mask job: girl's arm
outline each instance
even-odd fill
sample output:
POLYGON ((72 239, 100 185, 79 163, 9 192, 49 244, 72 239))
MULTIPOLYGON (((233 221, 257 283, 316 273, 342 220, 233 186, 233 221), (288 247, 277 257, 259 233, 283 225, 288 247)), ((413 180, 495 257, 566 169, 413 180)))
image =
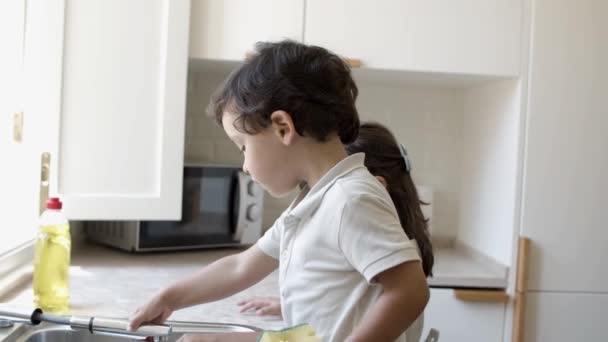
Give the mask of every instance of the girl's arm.
POLYGON ((240 312, 254 311, 258 315, 269 315, 282 316, 280 301, 279 297, 257 297, 241 301, 237 304, 241 307, 240 312))
POLYGON ((376 276, 377 282, 382 285, 383 291, 377 301, 358 327, 352 333, 348 338, 347 342, 368 341, 395 341, 419 316, 423 311, 430 297, 430 293, 421 265, 419 261, 406 262, 382 272, 376 276))

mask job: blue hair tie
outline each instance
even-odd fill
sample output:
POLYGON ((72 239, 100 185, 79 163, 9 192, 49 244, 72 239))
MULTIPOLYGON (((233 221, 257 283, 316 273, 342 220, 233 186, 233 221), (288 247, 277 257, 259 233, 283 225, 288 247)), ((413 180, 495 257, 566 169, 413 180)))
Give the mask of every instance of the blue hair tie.
POLYGON ((411 163, 408 156, 407 151, 403 145, 404 144, 399 144, 400 152, 405 164, 406 170, 409 173, 411 170, 411 163))

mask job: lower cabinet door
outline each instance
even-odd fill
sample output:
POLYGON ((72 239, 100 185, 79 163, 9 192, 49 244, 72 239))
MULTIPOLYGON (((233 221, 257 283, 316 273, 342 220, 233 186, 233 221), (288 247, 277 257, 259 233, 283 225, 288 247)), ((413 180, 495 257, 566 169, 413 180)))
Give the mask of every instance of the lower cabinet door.
POLYGON ((444 289, 432 288, 430 301, 425 310, 424 323, 423 338, 427 336, 430 329, 433 328, 439 331, 439 341, 444 342, 458 342, 462 341, 471 342, 498 342, 503 340, 503 333, 505 310, 506 304, 498 302, 483 302, 462 300, 456 297, 453 289, 444 289))

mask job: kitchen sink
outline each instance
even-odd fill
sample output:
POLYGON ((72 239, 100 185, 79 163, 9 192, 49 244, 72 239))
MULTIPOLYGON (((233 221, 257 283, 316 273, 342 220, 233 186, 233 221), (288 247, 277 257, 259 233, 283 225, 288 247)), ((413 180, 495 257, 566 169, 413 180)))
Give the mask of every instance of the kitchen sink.
MULTIPOLYGON (((92 334, 84 330, 73 330, 69 327, 44 323, 38 326, 24 326, 1 342, 45 342, 49 341, 56 342, 118 342, 141 341, 144 339, 125 336, 127 335, 92 334)), ((173 327, 172 333, 168 339, 164 339, 159 341, 176 341, 181 336, 186 333, 216 333, 239 332, 250 332, 259 331, 259 329, 250 326, 234 324, 214 323, 176 322, 166 322, 173 327)))

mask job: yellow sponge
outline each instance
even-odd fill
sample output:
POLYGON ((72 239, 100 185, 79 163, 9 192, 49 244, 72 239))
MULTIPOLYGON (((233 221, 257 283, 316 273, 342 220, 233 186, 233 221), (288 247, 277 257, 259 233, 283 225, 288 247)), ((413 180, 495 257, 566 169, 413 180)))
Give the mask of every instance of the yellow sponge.
POLYGON ((309 324, 304 324, 278 331, 264 331, 262 335, 258 338, 257 342, 321 342, 320 339, 315 336, 315 330, 309 324))

